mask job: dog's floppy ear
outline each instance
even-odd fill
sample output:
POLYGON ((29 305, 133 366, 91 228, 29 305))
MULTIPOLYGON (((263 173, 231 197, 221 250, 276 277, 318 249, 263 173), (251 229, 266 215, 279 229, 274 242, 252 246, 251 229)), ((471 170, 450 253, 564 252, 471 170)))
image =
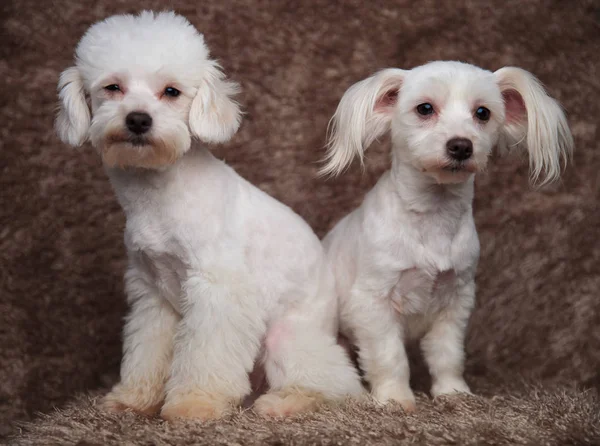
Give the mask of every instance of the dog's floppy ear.
POLYGON ((330 123, 325 164, 320 170, 320 175, 337 175, 344 171, 357 155, 364 164, 364 151, 371 145, 373 141, 382 136, 390 129, 391 120, 401 86, 405 71, 399 69, 391 68, 385 69, 366 79, 355 84, 345 92, 330 123))
POLYGON ((241 111, 238 103, 232 97, 240 91, 237 83, 226 80, 224 75, 217 65, 213 64, 208 67, 202 83, 199 87, 190 109, 189 116, 189 125, 193 134, 201 140, 210 143, 218 143, 228 141, 238 129, 241 121, 241 111))
POLYGON ((571 157, 574 143, 565 115, 559 104, 548 95, 538 80, 527 71, 514 67, 504 67, 494 73, 503 96, 505 107, 505 122, 499 145, 500 149, 519 147, 526 149, 529 154, 531 177, 532 182, 538 182, 543 172, 544 175, 543 184, 556 180, 561 174, 561 160, 565 162, 571 157))
POLYGON ((61 73, 58 84, 59 108, 57 117, 55 123, 55 129, 60 139, 64 142, 74 146, 81 146, 88 138, 91 117, 89 108, 86 101, 83 83, 80 73, 77 67, 71 67, 61 73))

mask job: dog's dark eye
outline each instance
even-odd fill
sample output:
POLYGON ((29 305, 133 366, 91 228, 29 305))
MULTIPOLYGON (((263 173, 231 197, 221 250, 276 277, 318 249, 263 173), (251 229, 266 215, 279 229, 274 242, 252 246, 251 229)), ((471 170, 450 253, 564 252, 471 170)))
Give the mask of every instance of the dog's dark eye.
POLYGON ((167 96, 172 97, 176 97, 180 95, 180 91, 172 87, 166 87, 164 91, 164 95, 167 96))
POLYGON ((120 91, 120 88, 118 84, 111 84, 104 87, 105 90, 113 92, 120 91))
POLYGON ((475 111, 475 115, 479 120, 484 121, 488 121, 490 118, 490 114, 491 114, 490 110, 484 107, 480 107, 475 111))
POLYGON ((416 109, 419 114, 424 116, 433 114, 434 110, 433 106, 429 103, 424 103, 417 106, 416 109))

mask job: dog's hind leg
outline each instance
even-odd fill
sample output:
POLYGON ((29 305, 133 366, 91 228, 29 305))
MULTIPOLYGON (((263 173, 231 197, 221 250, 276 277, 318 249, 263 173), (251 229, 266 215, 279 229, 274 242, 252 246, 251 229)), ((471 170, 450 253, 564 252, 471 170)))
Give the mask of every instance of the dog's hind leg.
POLYGON ((335 337, 321 329, 314 322, 292 317, 285 317, 271 325, 265 341, 266 350, 265 365, 270 391, 255 402, 255 409, 260 415, 275 416, 285 416, 314 409, 324 402, 340 401, 349 396, 357 396, 364 393, 358 373, 342 346, 338 344, 335 337))

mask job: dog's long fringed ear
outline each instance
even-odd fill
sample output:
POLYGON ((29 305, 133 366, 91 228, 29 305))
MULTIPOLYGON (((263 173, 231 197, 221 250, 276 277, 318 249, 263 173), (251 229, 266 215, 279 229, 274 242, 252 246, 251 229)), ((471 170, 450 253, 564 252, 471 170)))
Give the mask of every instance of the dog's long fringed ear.
POLYGON ((238 129, 241 121, 241 111, 239 105, 232 97, 240 92, 238 84, 226 80, 224 75, 217 65, 212 65, 207 68, 203 82, 200 86, 192 103, 189 114, 189 125, 192 133, 202 141, 210 143, 218 143, 228 141, 238 129))
POLYGON ((86 101, 84 88, 80 73, 77 67, 71 67, 61 73, 58 84, 59 108, 57 117, 55 123, 55 129, 60 139, 64 142, 74 146, 81 146, 88 138, 91 117, 89 108, 86 101))
POLYGON ((338 175, 346 169, 355 157, 359 157, 362 165, 364 161, 364 151, 378 138, 388 132, 404 74, 403 70, 390 68, 383 70, 368 78, 353 85, 344 94, 330 123, 325 164, 319 171, 319 175, 338 175))
POLYGON ((566 163, 572 154, 574 143, 565 115, 560 105, 548 95, 538 80, 528 72, 519 68, 511 67, 505 67, 494 73, 502 93, 505 106, 505 122, 499 145, 501 149, 506 148, 518 147, 525 148, 529 154, 530 169, 532 182, 544 184, 551 182, 559 178, 561 171, 561 162, 566 163))

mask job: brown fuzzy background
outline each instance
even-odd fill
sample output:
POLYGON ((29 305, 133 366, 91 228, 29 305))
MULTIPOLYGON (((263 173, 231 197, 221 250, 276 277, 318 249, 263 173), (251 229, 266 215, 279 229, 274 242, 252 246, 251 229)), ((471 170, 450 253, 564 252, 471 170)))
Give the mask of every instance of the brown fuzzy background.
MULTIPOLYGON (((139 2, 119 0, 4 0, 0 6, 0 434, 8 444, 353 444, 600 444, 600 147, 598 129, 600 110, 600 3, 596 0, 466 0, 447 2, 431 0, 243 0, 158 0, 139 2), (58 74, 71 64, 74 47, 88 25, 113 13, 135 12, 141 9, 174 9, 188 17, 205 35, 211 52, 244 90, 239 99, 247 111, 242 128, 231 142, 214 150, 245 177, 302 214, 321 236, 339 218, 356 206, 388 164, 387 142, 371 147, 365 174, 356 167, 335 182, 315 179, 316 161, 321 157, 327 123, 346 88, 384 66, 408 68, 436 59, 461 59, 493 70, 512 64, 534 72, 566 109, 576 142, 576 153, 560 184, 534 191, 528 184, 527 162, 517 156, 494 160, 488 173, 477 178, 475 213, 483 250, 478 275, 478 304, 471 320, 467 346, 467 379, 480 396, 431 401, 422 393, 417 414, 406 417, 398 407, 379 408, 371 404, 332 409, 290 421, 261 421, 248 412, 217 423, 173 425, 129 415, 108 417, 94 409, 94 399, 76 394, 105 389, 117 380, 121 352, 120 335, 125 308, 122 283, 125 259, 122 237, 124 219, 97 157, 88 145, 78 152, 57 141, 52 128, 58 74), (27 419, 33 424, 14 424, 27 419)), ((428 389, 426 373, 418 361, 413 369, 414 385, 421 393, 428 389)))

